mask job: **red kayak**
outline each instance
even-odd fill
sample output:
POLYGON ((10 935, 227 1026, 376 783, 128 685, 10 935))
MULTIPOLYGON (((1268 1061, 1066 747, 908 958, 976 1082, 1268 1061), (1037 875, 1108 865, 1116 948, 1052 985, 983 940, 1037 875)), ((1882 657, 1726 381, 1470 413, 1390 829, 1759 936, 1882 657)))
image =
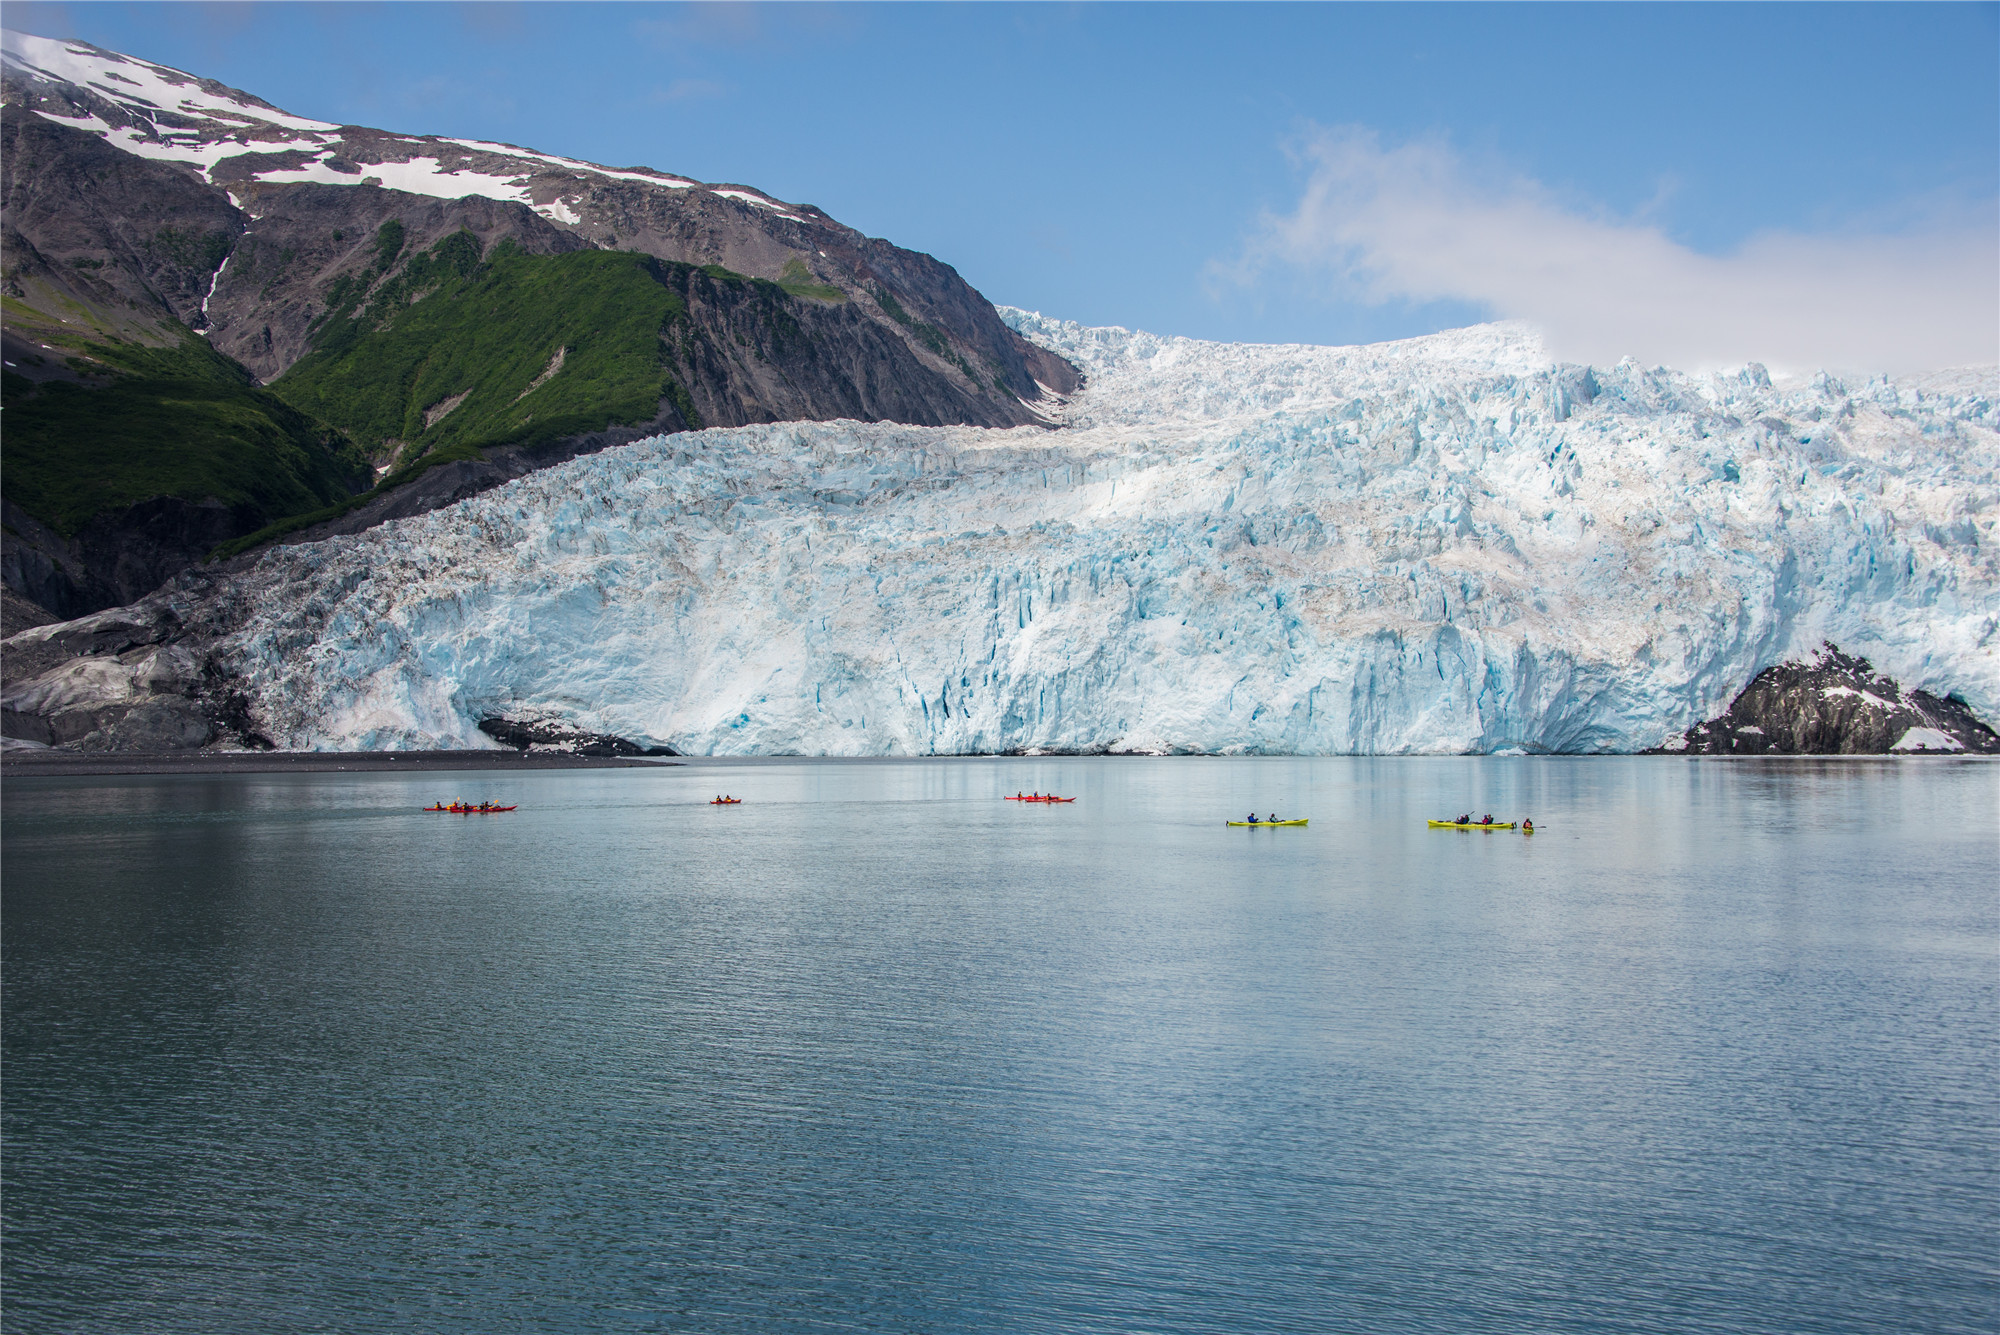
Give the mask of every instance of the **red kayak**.
POLYGON ((424 808, 425 812, 437 812, 457 814, 489 814, 517 810, 517 804, 500 806, 492 805, 468 805, 455 803, 450 805, 436 805, 424 808))
POLYGON ((1007 796, 1002 800, 1009 800, 1033 803, 1062 803, 1073 802, 1078 799, 1052 796, 1007 796))
POLYGON ((724 798, 712 799, 709 804, 714 805, 726 805, 741 804, 744 799, 724 798))

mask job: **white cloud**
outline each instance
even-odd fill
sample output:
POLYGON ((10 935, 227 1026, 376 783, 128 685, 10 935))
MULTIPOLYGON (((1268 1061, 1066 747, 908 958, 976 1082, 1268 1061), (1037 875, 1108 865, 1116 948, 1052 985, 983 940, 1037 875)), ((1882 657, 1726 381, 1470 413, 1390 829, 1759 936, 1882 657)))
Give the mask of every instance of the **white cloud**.
POLYGON ((1371 302, 1457 300, 1540 325, 1557 356, 1603 364, 1626 356, 1693 370, 1763 361, 1774 368, 1861 371, 1919 369, 2000 362, 2000 239, 1992 218, 1891 235, 1763 233, 1724 256, 1698 254, 1647 223, 1587 215, 1530 179, 1486 180, 1448 147, 1432 142, 1385 148, 1372 132, 1351 128, 1313 131, 1298 149, 1309 179, 1295 211, 1267 218, 1239 261, 1225 272, 1251 282, 1277 264, 1329 276, 1345 296, 1371 302))

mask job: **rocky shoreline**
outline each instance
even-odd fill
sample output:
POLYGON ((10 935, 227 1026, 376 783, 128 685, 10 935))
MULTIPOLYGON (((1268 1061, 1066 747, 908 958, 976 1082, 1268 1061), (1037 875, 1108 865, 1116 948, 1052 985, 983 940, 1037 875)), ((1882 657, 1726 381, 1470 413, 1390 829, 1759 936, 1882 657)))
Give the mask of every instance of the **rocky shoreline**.
POLYGON ((1750 682, 1721 716, 1695 725, 1647 754, 1683 754, 1705 756, 2000 755, 2000 735, 1975 716, 1964 700, 1917 690, 1905 694, 1898 682, 1876 671, 1867 659, 1849 655, 1828 641, 1807 661, 1790 661, 1766 668, 1750 682))

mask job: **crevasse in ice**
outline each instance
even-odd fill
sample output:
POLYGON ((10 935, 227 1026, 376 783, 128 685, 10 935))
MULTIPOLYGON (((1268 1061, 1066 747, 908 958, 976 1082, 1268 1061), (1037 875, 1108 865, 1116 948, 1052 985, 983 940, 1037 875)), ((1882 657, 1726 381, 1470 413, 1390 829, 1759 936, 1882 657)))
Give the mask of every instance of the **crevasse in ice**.
POLYGON ((1759 368, 1717 375, 1551 363, 1530 330, 1503 324, 1360 348, 1228 345, 1079 326, 1009 310, 1011 324, 1085 368, 1088 387, 1055 411, 1060 431, 799 423, 680 433, 581 458, 441 511, 347 538, 274 551, 237 584, 253 613, 224 648, 272 739, 300 748, 483 746, 482 716, 549 717, 694 753, 886 755, 1045 749, 1324 753, 1632 750, 1655 744, 1722 707, 1760 668, 1831 639, 1911 686, 1961 694, 1988 719, 2000 704, 1999 392, 1991 369, 1849 385, 1826 377, 1778 386, 1759 368))

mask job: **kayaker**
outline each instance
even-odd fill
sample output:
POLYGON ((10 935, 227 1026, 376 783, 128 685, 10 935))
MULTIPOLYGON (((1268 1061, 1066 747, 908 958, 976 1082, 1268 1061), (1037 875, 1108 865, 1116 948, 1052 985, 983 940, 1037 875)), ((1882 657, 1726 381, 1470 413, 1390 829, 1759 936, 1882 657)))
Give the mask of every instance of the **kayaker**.
POLYGON ((1460 824, 1471 824, 1471 817, 1470 813, 1465 813, 1460 815, 1455 823, 1460 824))
POLYGON ((1267 823, 1277 823, 1279 818, 1277 817, 1276 813, 1272 813, 1269 817, 1267 823))
POLYGON ((1490 825, 1494 823, 1491 813, 1487 813, 1483 817, 1480 823, 1486 825, 1490 825))
POLYGON ((1524 819, 1522 826, 1523 834, 1532 834, 1534 830, 1532 819, 1524 819))
POLYGON ((1246 823, 1254 825, 1259 822, 1253 811, 1246 818, 1246 823))

